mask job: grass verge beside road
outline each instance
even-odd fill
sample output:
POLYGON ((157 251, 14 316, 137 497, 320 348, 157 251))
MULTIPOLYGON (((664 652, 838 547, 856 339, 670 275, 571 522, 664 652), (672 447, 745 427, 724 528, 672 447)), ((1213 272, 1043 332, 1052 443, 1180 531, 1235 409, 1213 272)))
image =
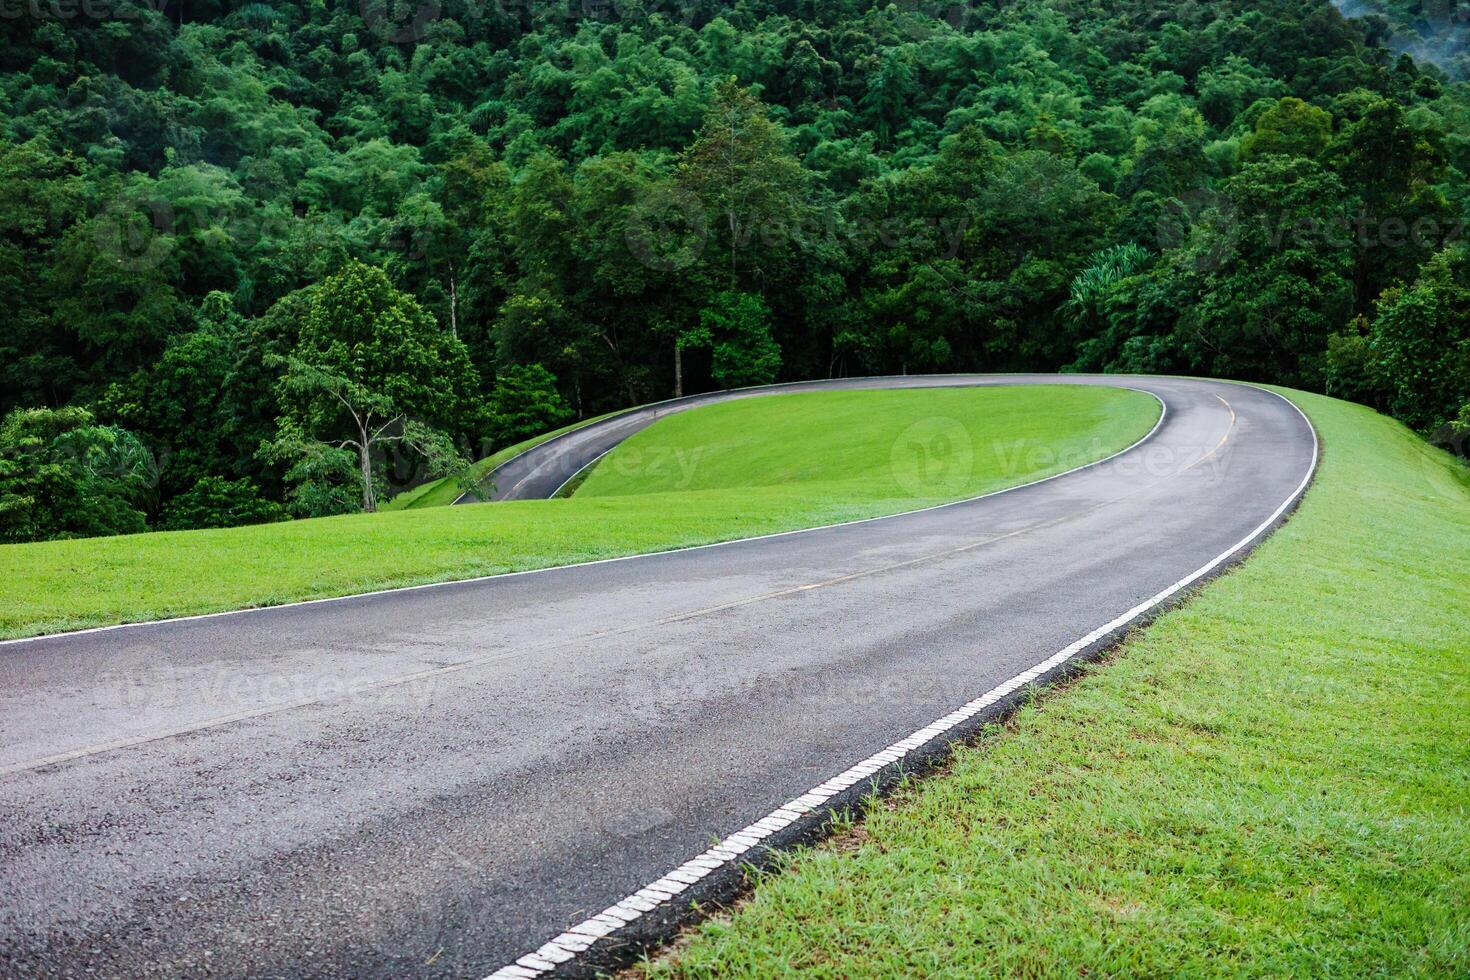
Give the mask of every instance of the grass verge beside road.
POLYGON ((341 595, 681 547, 903 511, 1037 479, 1119 450, 1146 434, 1158 417, 1158 403, 1148 395, 1116 389, 1051 386, 774 395, 689 411, 640 432, 635 466, 611 453, 595 471, 621 478, 619 495, 416 509, 248 527, 0 546, 0 636, 9 637, 341 595), (666 445, 671 465, 706 443, 723 448, 698 455, 699 490, 671 489, 649 450, 666 445), (776 486, 752 486, 750 474, 773 464, 766 450, 779 437, 782 454, 805 460, 776 486), (815 441, 835 439, 840 429, 840 451, 808 449, 815 441), (673 441, 661 441, 660 428, 677 421, 673 441), (728 426, 744 435, 729 443, 728 426))
POLYGON ((790 869, 764 879, 738 911, 697 928, 674 955, 648 968, 655 977, 1111 976, 1464 976, 1470 973, 1470 738, 1470 470, 1366 408, 1290 392, 1320 430, 1325 454, 1318 478, 1298 513, 1243 565, 1134 636, 1119 653, 1066 688, 1042 697, 972 747, 958 749, 946 774, 910 784, 837 841, 790 858, 790 869))

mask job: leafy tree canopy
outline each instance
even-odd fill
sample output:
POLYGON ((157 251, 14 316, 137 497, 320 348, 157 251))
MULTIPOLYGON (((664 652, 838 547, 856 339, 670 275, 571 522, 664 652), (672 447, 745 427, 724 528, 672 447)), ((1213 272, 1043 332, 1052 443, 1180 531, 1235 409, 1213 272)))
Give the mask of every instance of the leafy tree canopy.
POLYGON ((356 509, 550 424, 725 384, 863 373, 1075 368, 1206 373, 1347 392, 1431 432, 1470 416, 1457 347, 1459 256, 1470 207, 1470 98, 1462 21, 1421 0, 1192 0, 979 4, 762 1, 663 4, 280 3, 29 7, 0 23, 0 284, 7 301, 0 338, 0 410, 86 411, 95 445, 136 442, 157 463, 147 485, 68 517, 59 487, 77 478, 48 437, 16 435, 3 461, 14 481, 12 537, 81 533, 252 517, 255 498, 306 515, 356 509))

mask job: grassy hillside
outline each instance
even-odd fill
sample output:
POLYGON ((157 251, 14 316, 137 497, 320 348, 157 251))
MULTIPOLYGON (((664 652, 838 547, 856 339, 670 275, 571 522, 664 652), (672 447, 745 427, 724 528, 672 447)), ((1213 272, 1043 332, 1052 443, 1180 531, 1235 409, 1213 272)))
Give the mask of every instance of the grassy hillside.
POLYGON ((1111 453, 1138 439, 1152 427, 1158 415, 1157 401, 1140 393, 1084 388, 1013 388, 921 393, 897 400, 889 392, 785 395, 692 411, 645 430, 642 445, 658 445, 664 425, 676 425, 673 444, 693 453, 707 441, 723 449, 700 457, 700 490, 672 490, 653 467, 623 479, 624 495, 433 508, 246 527, 0 546, 0 635, 12 636, 285 602, 653 551, 895 512, 1026 481, 1111 453), (775 462, 761 426, 780 433, 778 455, 800 460, 777 487, 751 486, 752 473, 775 462), (816 443, 834 436, 823 422, 822 400, 831 398, 849 433, 838 453, 816 443), (737 445, 724 441, 727 426, 743 433, 737 445), (813 458, 826 459, 828 469, 807 467, 813 458), (880 475, 891 466, 896 476, 886 483, 880 475), (747 414, 762 419, 760 427, 743 421, 747 414))
POLYGON ((812 392, 722 403, 666 419, 627 440, 593 468, 575 496, 582 498, 668 492, 722 491, 739 488, 762 492, 789 490, 847 500, 907 500, 914 497, 943 498, 973 492, 1014 471, 1053 472, 1099 456, 1102 447, 1136 432, 1138 394, 1110 388, 1103 396, 1083 386, 1040 386, 1009 389, 966 389, 812 392), (1056 433, 1090 433, 1090 441, 1052 444, 1056 433))
POLYGON ((793 859, 794 867, 763 882, 736 915, 704 925, 678 956, 651 969, 659 977, 808 975, 826 977, 950 976, 1464 976, 1470 973, 1470 739, 1470 472, 1395 423, 1358 406, 1292 392, 1321 431, 1325 455, 1318 479, 1297 515, 1245 564, 1134 638, 1117 656, 1065 690, 1045 696, 975 747, 960 749, 943 777, 915 782, 836 843, 793 859))

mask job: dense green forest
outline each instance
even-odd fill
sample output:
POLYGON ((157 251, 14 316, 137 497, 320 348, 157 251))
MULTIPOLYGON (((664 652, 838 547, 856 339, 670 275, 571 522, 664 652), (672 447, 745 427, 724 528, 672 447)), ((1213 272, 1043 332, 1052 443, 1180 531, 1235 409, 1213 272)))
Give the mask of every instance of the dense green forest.
POLYGON ((1373 16, 1348 20, 1327 0, 1037 0, 881 3, 870 0, 378 0, 172 1, 157 8, 128 0, 10 0, 0 21, 0 289, 5 299, 0 345, 0 540, 254 522, 349 511, 552 426, 680 391, 846 374, 1060 369, 1186 373, 1285 383, 1363 401, 1457 447, 1470 420, 1469 93, 1451 51, 1434 64, 1401 53, 1418 4, 1389 0, 1373 16))

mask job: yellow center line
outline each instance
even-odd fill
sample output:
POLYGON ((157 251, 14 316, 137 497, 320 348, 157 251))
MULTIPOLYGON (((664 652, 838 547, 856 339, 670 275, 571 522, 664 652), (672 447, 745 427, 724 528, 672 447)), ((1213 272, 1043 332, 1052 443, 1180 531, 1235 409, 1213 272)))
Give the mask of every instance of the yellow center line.
POLYGON ((1215 447, 1185 468, 1187 470, 1197 466, 1213 456, 1225 445, 1231 434, 1236 423, 1237 415, 1231 404, 1218 394, 1214 396, 1223 403, 1230 414, 1230 421, 1225 433, 1215 447))

